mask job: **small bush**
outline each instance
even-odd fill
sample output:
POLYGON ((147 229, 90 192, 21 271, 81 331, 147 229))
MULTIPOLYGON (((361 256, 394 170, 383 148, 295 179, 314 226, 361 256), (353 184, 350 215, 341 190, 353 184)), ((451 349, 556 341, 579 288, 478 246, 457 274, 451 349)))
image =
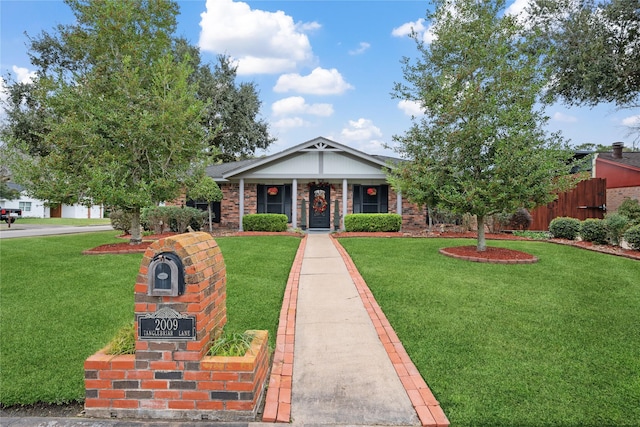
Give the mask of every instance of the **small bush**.
POLYGON ((400 215, 396 214, 351 214, 345 216, 344 220, 345 230, 348 232, 395 232, 400 231, 402 223, 402 219, 400 215))
POLYGON ((634 199, 626 198, 621 204, 616 212, 627 217, 631 225, 640 225, 640 202, 634 199))
POLYGON ((171 230, 180 233, 186 232, 189 226, 194 230, 198 231, 201 230, 205 220, 208 216, 207 212, 202 211, 196 208, 188 207, 171 207, 170 213, 171 215, 171 230))
POLYGON ((116 335, 109 344, 106 353, 112 355, 135 354, 135 335, 136 333, 134 324, 130 322, 130 324, 120 329, 116 334, 116 335))
POLYGON ((131 224, 132 218, 132 214, 119 209, 115 209, 110 212, 109 218, 110 217, 111 226, 116 230, 119 230, 123 232, 123 234, 130 234, 131 224))
POLYGON ((580 230, 580 222, 578 219, 566 217, 557 217, 552 220, 549 225, 549 230, 553 237, 566 239, 573 240, 577 237, 580 230))
POLYGON ((631 225, 627 217, 618 213, 613 213, 611 214, 607 214, 605 218, 605 223, 607 227, 608 233, 609 238, 612 244, 619 245, 622 239, 624 233, 629 227, 631 225))
POLYGON ((243 226, 243 230, 248 231, 260 231, 281 232, 287 230, 287 216, 283 214, 250 214, 244 216, 242 220, 243 226))
POLYGON ((598 244, 604 244, 608 243, 607 236, 608 238, 608 232, 606 224, 603 220, 594 218, 590 218, 582 221, 580 229, 580 235, 584 241, 591 242, 598 244))
POLYGON ((513 214, 511 216, 509 220, 509 225, 512 229, 523 230, 527 230, 531 225, 533 220, 531 215, 526 208, 520 208, 513 214))
POLYGON ((212 356, 237 357, 244 356, 251 345, 254 335, 248 332, 242 333, 224 333, 222 336, 215 340, 208 354, 212 356))
POLYGON ((632 249, 636 250, 640 250, 640 225, 634 225, 627 230, 624 234, 624 239, 629 245, 632 249))
POLYGON ((141 216, 141 222, 146 230, 152 230, 154 234, 161 234, 170 229, 171 219, 171 207, 167 206, 155 206, 155 207, 143 209, 141 216))

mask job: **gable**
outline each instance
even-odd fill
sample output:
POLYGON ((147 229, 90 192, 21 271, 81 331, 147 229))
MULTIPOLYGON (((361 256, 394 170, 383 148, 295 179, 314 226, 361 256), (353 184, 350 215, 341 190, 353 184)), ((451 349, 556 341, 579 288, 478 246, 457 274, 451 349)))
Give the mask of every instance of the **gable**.
POLYGON ((239 179, 311 179, 315 180, 330 179, 351 179, 355 178, 378 179, 386 179, 383 169, 386 165, 385 161, 324 138, 317 138, 276 154, 259 159, 249 164, 239 164, 237 168, 227 167, 226 173, 221 173, 222 177, 228 180, 239 179))

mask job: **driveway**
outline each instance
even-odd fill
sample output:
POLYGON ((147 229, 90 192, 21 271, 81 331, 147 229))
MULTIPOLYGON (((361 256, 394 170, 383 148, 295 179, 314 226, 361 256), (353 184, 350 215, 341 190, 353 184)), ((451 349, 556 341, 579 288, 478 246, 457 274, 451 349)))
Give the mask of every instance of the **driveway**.
POLYGON ((14 222, 9 229, 4 222, 0 227, 0 239, 26 237, 53 235, 67 234, 89 232, 106 231, 113 230, 111 225, 77 226, 48 225, 28 224, 21 224, 14 222))

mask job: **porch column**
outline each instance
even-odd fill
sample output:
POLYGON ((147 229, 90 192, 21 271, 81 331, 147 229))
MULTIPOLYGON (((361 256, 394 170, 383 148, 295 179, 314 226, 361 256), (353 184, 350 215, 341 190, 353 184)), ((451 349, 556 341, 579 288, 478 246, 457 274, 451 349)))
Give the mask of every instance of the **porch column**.
POLYGON ((242 219, 244 215, 244 179, 242 178, 240 179, 239 188, 239 231, 243 231, 243 226, 242 219))
POLYGON ((294 178, 292 181, 292 228, 295 230, 297 227, 297 179, 294 178))
POLYGON ((343 179, 342 188, 342 223, 341 230, 345 231, 344 223, 344 219, 348 212, 347 204, 348 202, 348 184, 347 179, 343 179))
POLYGON ((402 217, 402 194, 399 190, 397 193, 397 199, 396 210, 397 214, 401 215, 402 217))

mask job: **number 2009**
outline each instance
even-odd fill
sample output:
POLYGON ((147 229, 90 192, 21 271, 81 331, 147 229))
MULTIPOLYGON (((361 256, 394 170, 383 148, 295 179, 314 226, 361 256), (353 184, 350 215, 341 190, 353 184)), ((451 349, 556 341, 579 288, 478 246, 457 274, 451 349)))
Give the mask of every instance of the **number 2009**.
POLYGON ((178 328, 178 319, 155 319, 155 329, 158 330, 177 330, 178 328))

